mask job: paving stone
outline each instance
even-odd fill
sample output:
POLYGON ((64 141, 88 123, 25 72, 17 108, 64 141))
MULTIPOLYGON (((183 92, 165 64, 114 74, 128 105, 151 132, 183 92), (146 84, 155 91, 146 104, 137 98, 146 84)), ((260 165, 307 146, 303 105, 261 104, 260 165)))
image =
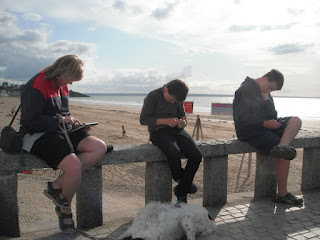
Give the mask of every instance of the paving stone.
MULTIPOLYGON (((292 239, 296 240, 305 239, 320 239, 320 203, 320 191, 314 191, 316 192, 304 193, 305 205, 302 207, 295 207, 278 204, 277 206, 271 201, 262 200, 260 201, 254 200, 245 204, 230 206, 224 208, 212 211, 216 217, 216 222, 218 227, 216 232, 209 236, 202 236, 195 238, 198 240, 225 240, 238 239, 252 240, 262 240, 266 239, 275 240, 292 239)), ((43 230, 46 229, 43 225, 41 230, 23 234, 19 240, 30 239, 44 239, 49 240, 58 239, 67 240, 71 239, 84 240, 88 239, 115 240, 129 227, 129 222, 118 226, 103 226, 84 232, 87 234, 78 234, 74 236, 67 236, 61 233, 58 228, 43 230)), ((51 211, 47 216, 51 218, 51 211)), ((25 223, 30 220, 24 219, 25 223)), ((52 219, 56 222, 56 217, 52 219)))

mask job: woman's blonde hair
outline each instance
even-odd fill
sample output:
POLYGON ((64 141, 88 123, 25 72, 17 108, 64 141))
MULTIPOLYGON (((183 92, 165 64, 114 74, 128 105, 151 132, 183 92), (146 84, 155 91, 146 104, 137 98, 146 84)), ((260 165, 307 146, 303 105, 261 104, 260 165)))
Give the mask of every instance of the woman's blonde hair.
POLYGON ((77 81, 81 80, 83 76, 83 69, 82 71, 83 62, 82 60, 77 57, 79 56, 73 55, 66 55, 58 59, 52 64, 44 69, 45 77, 46 80, 51 80, 55 81, 59 79, 64 79, 68 80, 77 81))

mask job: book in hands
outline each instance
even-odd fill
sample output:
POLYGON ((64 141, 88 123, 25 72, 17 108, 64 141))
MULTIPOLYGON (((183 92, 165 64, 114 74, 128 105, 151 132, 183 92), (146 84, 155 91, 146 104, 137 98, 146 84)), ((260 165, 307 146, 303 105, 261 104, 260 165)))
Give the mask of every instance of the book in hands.
POLYGON ((71 133, 82 129, 89 126, 94 126, 98 124, 98 122, 93 122, 91 123, 86 123, 76 127, 69 130, 68 133, 71 133))

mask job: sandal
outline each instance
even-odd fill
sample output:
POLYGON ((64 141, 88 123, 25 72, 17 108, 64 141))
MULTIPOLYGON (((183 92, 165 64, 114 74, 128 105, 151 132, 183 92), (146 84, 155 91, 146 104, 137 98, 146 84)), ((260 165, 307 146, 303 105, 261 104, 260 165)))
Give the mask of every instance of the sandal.
POLYGON ((74 223, 73 220, 71 224, 68 224, 64 223, 64 219, 72 218, 72 213, 66 214, 68 213, 63 213, 60 211, 60 207, 56 206, 55 209, 56 212, 58 216, 59 220, 59 224, 60 230, 64 233, 68 234, 72 234, 76 232, 78 230, 74 227, 74 223))
POLYGON ((56 206, 67 209, 70 209, 69 202, 64 198, 62 194, 62 190, 60 189, 54 189, 52 185, 52 182, 48 182, 48 186, 47 189, 44 190, 44 195, 50 199, 54 202, 56 206))

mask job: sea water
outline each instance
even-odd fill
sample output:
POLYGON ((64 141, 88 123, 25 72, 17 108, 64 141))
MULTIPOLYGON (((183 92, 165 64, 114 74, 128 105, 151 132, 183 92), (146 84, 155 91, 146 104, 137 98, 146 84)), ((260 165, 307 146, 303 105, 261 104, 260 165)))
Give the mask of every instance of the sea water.
MULTIPOLYGON (((302 119, 315 120, 320 120, 320 98, 292 97, 273 97, 278 114, 279 117, 290 116, 298 116, 302 119)), ((125 93, 113 94, 108 93, 102 94, 89 94, 90 97, 78 98, 70 98, 70 101, 82 102, 84 103, 98 105, 108 105, 141 108, 146 94, 125 93)), ((186 101, 192 101, 194 106, 193 109, 193 113, 196 114, 198 113, 210 115, 211 113, 211 103, 232 103, 233 99, 233 95, 213 95, 193 94, 189 94, 186 101)))

